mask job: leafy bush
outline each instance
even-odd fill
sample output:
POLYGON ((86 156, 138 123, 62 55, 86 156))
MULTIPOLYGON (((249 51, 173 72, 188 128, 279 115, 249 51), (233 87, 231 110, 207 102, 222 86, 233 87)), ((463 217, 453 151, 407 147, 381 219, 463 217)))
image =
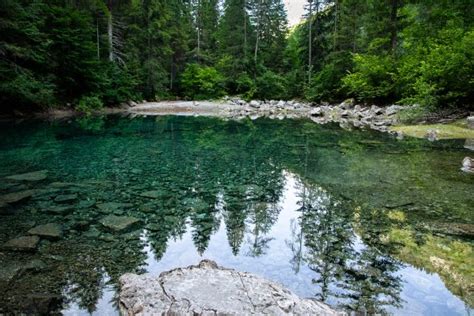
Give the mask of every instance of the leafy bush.
POLYGON ((309 100, 318 102, 323 101, 327 101, 331 102, 342 99, 343 99, 347 96, 343 94, 343 90, 341 79, 346 74, 346 70, 351 68, 352 65, 351 56, 347 54, 340 54, 331 56, 333 61, 325 64, 321 70, 313 76, 311 83, 305 90, 305 98, 309 100))
POLYGON ((448 27, 441 31, 438 37, 430 40, 411 54, 402 59, 400 70, 400 79, 404 88, 404 103, 416 103, 432 109, 449 106, 470 104, 474 95, 474 80, 472 76, 474 72, 474 31, 465 33, 459 28, 448 27))
POLYGON ((110 63, 104 67, 104 74, 106 78, 105 83, 101 86, 96 94, 103 100, 106 105, 116 105, 131 100, 142 100, 142 95, 138 91, 138 79, 125 69, 114 63, 110 63))
POLYGON ((393 100, 395 94, 396 84, 395 80, 396 76, 396 71, 395 62, 391 55, 382 56, 378 56, 366 54, 355 54, 353 58, 354 64, 354 71, 342 78, 343 85, 348 91, 352 95, 359 99, 378 102, 387 102, 393 100))
POLYGON ((250 77, 247 73, 243 73, 239 75, 235 81, 236 93, 241 94, 243 98, 248 100, 252 99, 256 92, 256 85, 255 83, 250 77))
POLYGON ((202 66, 195 64, 189 64, 186 68, 182 75, 181 82, 185 96, 194 99, 208 99, 217 98, 223 96, 225 93, 223 86, 223 80, 222 76, 215 68, 202 66))
POLYGON ((78 104, 75 109, 80 112, 87 114, 91 114, 91 112, 96 111, 102 109, 103 105, 101 99, 96 96, 83 96, 80 100, 78 104))
POLYGON ((262 99, 285 99, 288 97, 287 88, 287 82, 285 78, 271 71, 268 70, 256 79, 256 92, 255 97, 262 99))

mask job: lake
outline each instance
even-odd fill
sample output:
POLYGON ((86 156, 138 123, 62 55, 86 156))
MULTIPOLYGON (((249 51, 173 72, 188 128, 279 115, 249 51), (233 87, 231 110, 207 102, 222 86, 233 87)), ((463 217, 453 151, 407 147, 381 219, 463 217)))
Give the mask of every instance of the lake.
POLYGON ((128 118, 117 116, 81 118, 50 122, 38 121, 0 122, 0 245, 4 245, 0 251, 0 313, 62 313, 66 315, 117 315, 116 296, 119 276, 127 272, 158 274, 176 267, 196 264, 203 259, 215 260, 219 265, 253 273, 278 282, 302 297, 318 298, 337 308, 371 314, 418 315, 472 315, 474 304, 474 207, 474 176, 460 171, 462 158, 473 153, 463 148, 464 140, 430 142, 412 138, 399 140, 388 134, 371 131, 341 129, 338 125, 318 125, 305 119, 225 121, 217 118, 168 116, 128 118), (34 234, 42 229, 39 242, 29 237, 28 251, 13 248, 11 240, 34 234))

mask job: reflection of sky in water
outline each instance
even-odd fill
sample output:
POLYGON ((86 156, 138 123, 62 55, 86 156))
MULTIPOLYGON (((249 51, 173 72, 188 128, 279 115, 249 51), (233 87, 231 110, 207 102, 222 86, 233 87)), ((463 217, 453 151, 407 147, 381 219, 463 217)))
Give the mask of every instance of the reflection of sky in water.
MULTIPOLYGON (((147 254, 146 267, 147 272, 157 276, 164 271, 197 263, 203 259, 212 259, 222 266, 252 273, 281 283, 297 294, 303 297, 314 297, 321 289, 311 281, 315 278, 315 272, 302 262, 299 272, 295 273, 290 263, 293 258, 288 242, 292 234, 291 223, 297 220, 300 214, 295 211, 299 208, 297 204, 300 194, 297 184, 297 176, 289 173, 285 172, 285 188, 279 203, 281 210, 277 220, 266 237, 272 238, 268 247, 260 257, 254 257, 249 255, 251 244, 248 228, 239 254, 234 256, 228 242, 225 224, 222 218, 218 231, 212 235, 206 251, 200 257, 192 239, 192 228, 188 223, 187 230, 182 239, 176 240, 169 240, 166 251, 160 261, 156 260, 153 251, 149 245, 145 249, 147 254)), ((461 300, 451 294, 437 274, 429 274, 406 264, 396 273, 403 278, 403 289, 401 293, 401 298, 404 302, 403 307, 399 309, 385 307, 387 312, 397 315, 469 315, 469 310, 461 300)), ((97 309, 94 315, 113 315, 117 313, 111 305, 114 295, 114 289, 106 287, 97 305, 97 309)), ((353 248, 359 252, 366 247, 357 235, 353 241, 353 248)), ((71 315, 83 314, 74 303, 64 314, 71 315)), ((330 298, 327 303, 334 304, 338 302, 330 298)), ((143 238, 147 240, 145 230, 143 238)))

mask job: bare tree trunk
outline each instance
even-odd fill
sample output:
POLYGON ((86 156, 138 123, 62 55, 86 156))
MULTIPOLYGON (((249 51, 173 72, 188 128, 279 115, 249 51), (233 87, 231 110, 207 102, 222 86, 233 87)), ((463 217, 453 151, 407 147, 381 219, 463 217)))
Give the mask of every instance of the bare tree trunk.
POLYGON ((244 15, 244 49, 244 56, 246 59, 247 55, 247 26, 246 6, 246 2, 245 0, 243 5, 244 15))
POLYGON ((107 19, 108 40, 109 50, 109 61, 113 62, 114 60, 114 56, 113 37, 113 20, 112 15, 111 8, 109 8, 109 13, 107 19))
POLYGON ((200 5, 200 1, 198 0, 197 3, 197 14, 196 18, 197 30, 197 58, 199 62, 200 56, 201 36, 201 27, 200 10, 201 10, 200 5))
POLYGON ((336 51, 337 41, 337 31, 338 13, 338 0, 336 0, 335 3, 335 13, 334 26, 333 43, 333 51, 336 51))
POLYGON ((258 55, 259 44, 260 36, 260 26, 261 20, 260 22, 261 14, 261 5, 260 1, 257 1, 256 14, 257 21, 256 22, 257 29, 256 30, 256 40, 254 54, 254 60, 255 66, 257 65, 258 55))
POLYGON ((308 84, 312 83, 311 82, 312 64, 312 16, 313 4, 313 0, 309 0, 309 16, 308 20, 309 34, 308 39, 309 37, 308 48, 308 84))

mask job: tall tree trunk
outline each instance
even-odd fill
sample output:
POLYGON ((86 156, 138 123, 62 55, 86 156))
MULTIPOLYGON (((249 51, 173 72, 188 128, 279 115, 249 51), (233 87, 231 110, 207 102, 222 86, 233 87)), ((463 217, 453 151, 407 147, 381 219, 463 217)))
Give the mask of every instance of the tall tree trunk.
POLYGON ((312 70, 312 19, 313 1, 311 0, 309 2, 309 11, 308 26, 309 30, 308 43, 308 84, 312 83, 311 82, 312 70))
POLYGON ((338 13, 338 6, 339 8, 338 0, 336 0, 334 6, 335 4, 335 12, 334 25, 333 42, 333 51, 335 52, 337 48, 337 31, 338 13))
POLYGON ((244 58, 248 57, 247 56, 247 24, 246 5, 246 1, 244 0, 243 3, 244 28, 244 58))
POLYGON ((200 60, 200 56, 201 38, 201 18, 200 14, 201 8, 200 1, 198 0, 197 3, 196 21, 197 27, 197 57, 198 61, 200 60))
POLYGON ((261 14, 261 5, 260 0, 257 1, 256 13, 256 17, 257 19, 256 24, 257 28, 256 31, 256 38, 254 54, 254 61, 256 67, 258 59, 258 54, 260 35, 260 26, 261 20, 260 22, 261 14))
POLYGON ((111 8, 109 5, 109 13, 107 17, 107 25, 108 35, 109 61, 113 62, 114 60, 114 56, 113 37, 113 20, 111 8))

